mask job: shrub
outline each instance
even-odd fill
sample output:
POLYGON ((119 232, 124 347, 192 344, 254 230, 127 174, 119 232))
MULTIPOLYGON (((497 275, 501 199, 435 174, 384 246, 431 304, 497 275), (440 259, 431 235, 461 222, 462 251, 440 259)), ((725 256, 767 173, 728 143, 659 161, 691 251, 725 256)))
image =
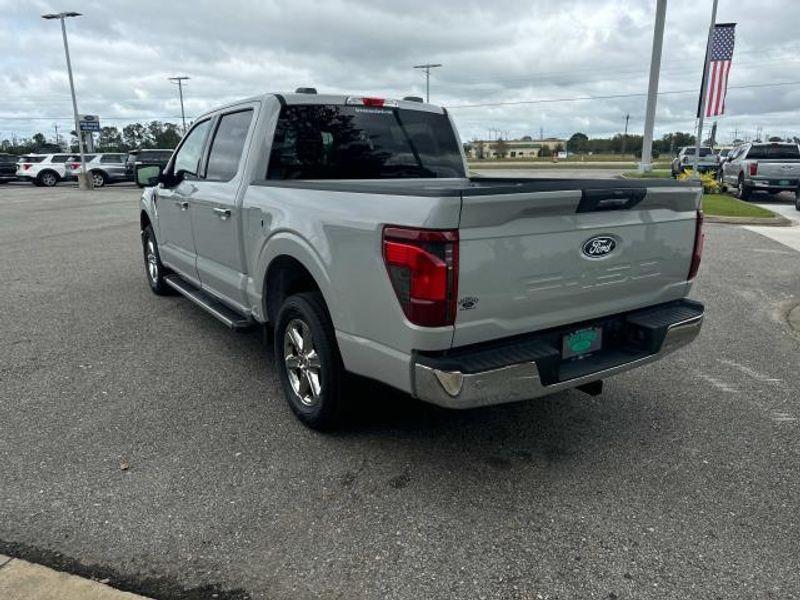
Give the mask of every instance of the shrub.
MULTIPOLYGON (((715 174, 711 172, 700 173, 700 180, 704 194, 715 194, 720 193, 721 189, 715 174)), ((694 173, 692 169, 686 169, 679 174, 677 178, 678 180, 683 181, 694 178, 694 173)))

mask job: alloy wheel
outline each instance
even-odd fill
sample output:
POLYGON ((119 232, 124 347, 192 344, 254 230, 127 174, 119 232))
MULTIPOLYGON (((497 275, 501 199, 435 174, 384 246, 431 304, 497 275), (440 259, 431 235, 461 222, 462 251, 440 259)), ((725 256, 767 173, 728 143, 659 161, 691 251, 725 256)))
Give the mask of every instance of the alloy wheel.
POLYGON ((152 283, 155 284, 158 279, 158 259, 155 250, 155 245, 151 237, 146 240, 146 264, 148 275, 152 283))
POLYGON ((321 364, 309 326, 302 319, 294 318, 288 324, 285 331, 283 344, 284 350, 284 362, 289 381, 292 389, 303 405, 310 407, 315 406, 319 401, 322 392, 321 373, 321 364))

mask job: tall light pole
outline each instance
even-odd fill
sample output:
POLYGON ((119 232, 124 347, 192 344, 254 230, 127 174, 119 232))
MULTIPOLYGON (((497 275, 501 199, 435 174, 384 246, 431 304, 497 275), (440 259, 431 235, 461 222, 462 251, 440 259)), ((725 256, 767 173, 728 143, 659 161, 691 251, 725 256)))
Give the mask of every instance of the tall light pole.
POLYGON ((184 136, 186 132, 186 122, 185 117, 183 96, 182 89, 183 81, 189 80, 191 78, 187 76, 177 76, 173 77, 169 77, 168 80, 178 85, 181 111, 182 125, 184 136))
POLYGON ((433 68, 442 67, 442 64, 434 64, 428 63, 414 66, 413 68, 418 69, 424 69, 426 76, 426 102, 429 103, 430 101, 430 70, 433 68))
POLYGON ((646 106, 645 123, 643 135, 642 158, 638 169, 643 172, 648 172, 652 170, 652 149, 654 124, 660 71, 664 29, 667 0, 657 0, 655 25, 651 60, 647 101, 646 106))
POLYGON ((81 161, 81 169, 77 177, 79 189, 85 190, 91 189, 87 175, 84 147, 82 133, 80 129, 79 117, 69 50, 65 24, 65 19, 68 18, 81 16, 81 13, 73 12, 62 12, 42 15, 42 18, 49 20, 59 19, 60 20, 71 94, 73 107, 76 136, 77 136, 81 161))

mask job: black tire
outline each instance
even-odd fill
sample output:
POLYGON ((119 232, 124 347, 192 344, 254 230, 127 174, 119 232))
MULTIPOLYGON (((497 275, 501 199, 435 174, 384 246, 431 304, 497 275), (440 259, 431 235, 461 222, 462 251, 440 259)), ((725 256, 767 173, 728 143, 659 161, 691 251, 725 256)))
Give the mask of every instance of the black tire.
POLYGON ((800 211, 800 189, 795 192, 795 206, 796 210, 800 211))
POLYGON ((37 179, 32 179, 31 182, 34 186, 39 187, 43 187, 44 185, 37 179))
MULTIPOLYGON (((274 332, 274 344, 275 367, 280 379, 285 397, 290 407, 299 420, 312 429, 327 430, 336 427, 341 421, 344 407, 343 390, 345 375, 332 324, 322 295, 318 291, 293 295, 285 300, 279 311, 274 332), (305 325, 310 336, 310 349, 305 359, 297 345, 290 342, 286 332, 291 328, 297 332, 298 323, 305 325), (297 367, 291 369, 287 361, 287 356, 296 358, 297 367), (312 352, 316 354, 316 361, 309 358, 312 352), (312 382, 315 375, 317 384, 316 390, 312 382), (305 367, 299 361, 304 361, 305 367)), ((308 344, 302 334, 303 344, 308 344)))
POLYGON ((749 201, 752 196, 752 188, 744 183, 744 177, 740 174, 738 182, 736 197, 743 201, 749 201))
POLYGON ((104 187, 107 182, 107 178, 105 174, 101 171, 90 171, 89 175, 92 181, 93 188, 100 188, 104 187))
POLYGON ((168 270, 161 263, 157 240, 151 225, 148 225, 142 233, 143 254, 145 271, 146 276, 151 289, 156 295, 169 295, 172 289, 168 286, 164 280, 164 276, 168 274, 168 270))
POLYGON ((42 186, 49 187, 53 187, 57 185, 60 179, 58 175, 51 171, 45 171, 38 175, 37 179, 42 186))

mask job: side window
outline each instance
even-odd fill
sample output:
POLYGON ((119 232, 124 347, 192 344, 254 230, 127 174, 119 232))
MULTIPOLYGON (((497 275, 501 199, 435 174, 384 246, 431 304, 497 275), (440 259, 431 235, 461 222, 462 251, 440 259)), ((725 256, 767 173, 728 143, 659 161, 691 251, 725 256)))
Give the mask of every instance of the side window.
POLYGON ((190 131, 175 158, 172 172, 176 174, 182 170, 188 175, 196 176, 199 162, 203 150, 204 144, 210 125, 210 120, 205 120, 197 125, 190 131))
POLYGON ((253 115, 252 109, 226 114, 221 117, 214 136, 209 155, 206 172, 206 179, 216 181, 228 181, 234 177, 237 172, 242 155, 245 141, 253 115))
POLYGON ((119 164, 123 163, 121 155, 102 155, 100 162, 103 164, 119 164))

